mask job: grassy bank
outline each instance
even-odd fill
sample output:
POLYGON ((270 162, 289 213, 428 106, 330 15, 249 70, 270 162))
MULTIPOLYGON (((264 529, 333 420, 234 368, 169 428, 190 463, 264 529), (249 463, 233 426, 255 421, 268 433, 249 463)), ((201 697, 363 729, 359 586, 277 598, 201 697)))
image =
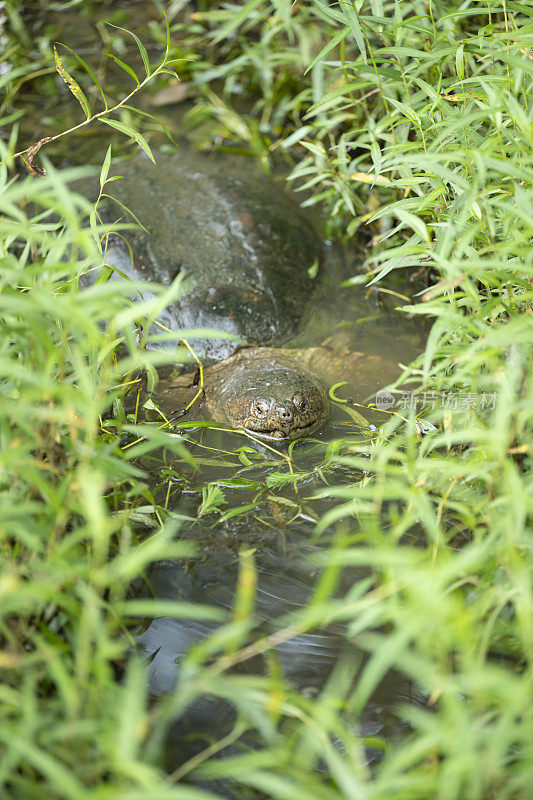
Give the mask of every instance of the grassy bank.
MULTIPOLYGON (((324 489, 333 504, 317 527, 337 526, 337 543, 323 552, 324 577, 309 608, 278 626, 282 638, 338 618, 346 624, 346 636, 370 655, 357 681, 342 663, 320 696, 311 700, 282 682, 275 667, 263 678, 234 674, 232 667, 273 645, 250 634, 253 619, 243 590, 240 611, 230 620, 209 606, 131 599, 127 589, 154 560, 185 555, 188 546, 176 537, 176 521, 154 502, 133 459, 162 442, 184 455, 183 441, 127 420, 120 405, 125 384, 166 357, 141 350, 129 326, 156 312, 170 294, 143 305, 124 306, 118 287, 105 281, 80 295, 76 276, 104 262, 90 203, 67 188, 68 175, 49 166, 45 179, 15 173, 11 164, 25 77, 51 94, 59 91, 49 39, 32 40, 20 9, 10 3, 11 58, 18 72, 1 76, 7 91, 3 112, 11 138, 2 140, 0 315, 0 540, 2 544, 0 648, 0 787, 5 798, 195 798, 223 796, 229 786, 246 798, 254 788, 275 799, 529 800, 533 783, 531 459, 532 374, 531 298, 533 210, 532 33, 527 6, 520 4, 292 2, 252 0, 240 4, 168 2, 172 57, 194 103, 185 124, 198 143, 234 144, 268 164, 276 153, 290 161, 293 180, 321 209, 328 231, 344 237, 370 233, 364 273, 352 281, 387 289, 398 270, 413 278, 413 290, 401 313, 423 315, 433 322, 424 354, 404 371, 393 396, 397 411, 375 442, 339 459, 367 475, 366 481, 324 489), (132 630, 149 616, 193 617, 226 623, 209 645, 188 659, 175 693, 153 702, 147 696, 144 660, 136 653, 132 630), (206 693, 230 698, 240 712, 233 732, 168 777, 161 756, 166 729, 191 699, 206 693), (402 709, 411 731, 396 742, 383 743, 383 759, 370 770, 358 732, 360 714, 377 683, 391 666, 415 681, 427 702, 402 709), (345 598, 331 598, 338 574, 353 565, 369 568, 373 581, 352 587, 345 598), (258 747, 216 759, 217 752, 245 731, 251 731, 258 747), (139 538, 137 521, 143 512, 157 521, 152 534, 139 538), (149 437, 137 447, 123 449, 124 435, 149 437), (117 362, 119 343, 127 355, 117 362)), ((131 36, 114 32, 116 53, 135 66, 144 62, 131 36)), ((152 122, 123 108, 113 116, 151 140, 152 122)), ((95 110, 91 76, 64 58, 95 110)), ((165 26, 152 21, 149 34, 164 46, 165 26)), ((175 79, 165 75, 146 90, 155 94, 175 79)), ((116 24, 128 26, 127 12, 114 12, 116 24)))

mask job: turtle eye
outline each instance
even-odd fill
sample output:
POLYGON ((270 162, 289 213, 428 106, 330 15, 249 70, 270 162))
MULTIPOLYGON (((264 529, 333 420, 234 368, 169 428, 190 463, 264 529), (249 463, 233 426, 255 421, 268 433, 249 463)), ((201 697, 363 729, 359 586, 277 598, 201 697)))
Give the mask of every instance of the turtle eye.
POLYGON ((305 402, 303 398, 300 394, 295 394, 292 399, 292 402, 297 409, 301 411, 304 410, 305 406, 305 402))
POLYGON ((262 417, 266 415, 269 409, 269 405, 266 401, 262 400, 258 400, 253 404, 252 408, 252 412, 255 416, 262 417))

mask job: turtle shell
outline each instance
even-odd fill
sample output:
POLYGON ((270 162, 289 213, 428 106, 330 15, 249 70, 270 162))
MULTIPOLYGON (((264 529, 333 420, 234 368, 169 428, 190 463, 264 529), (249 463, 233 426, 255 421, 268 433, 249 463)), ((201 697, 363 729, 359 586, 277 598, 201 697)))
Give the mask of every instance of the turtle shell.
MULTIPOLYGON (((117 171, 123 178, 113 183, 113 195, 133 212, 150 233, 139 230, 127 235, 134 252, 133 265, 118 237, 114 238, 107 261, 135 279, 154 281, 167 286, 182 272, 187 276, 185 293, 160 316, 160 321, 172 330, 202 327, 231 333, 248 343, 265 345, 281 342, 296 330, 308 313, 313 285, 309 270, 321 259, 321 241, 310 219, 278 183, 259 172, 256 166, 239 158, 215 158, 183 150, 174 154, 156 153, 156 166, 146 157, 138 157, 118 166, 117 171)), ((199 356, 219 360, 230 355, 238 346, 235 341, 206 337, 192 342, 199 356)))

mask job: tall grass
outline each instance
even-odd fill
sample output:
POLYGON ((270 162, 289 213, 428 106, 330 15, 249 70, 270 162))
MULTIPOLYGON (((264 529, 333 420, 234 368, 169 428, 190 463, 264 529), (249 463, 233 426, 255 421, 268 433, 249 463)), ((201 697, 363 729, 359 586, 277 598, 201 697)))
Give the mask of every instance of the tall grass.
MULTIPOLYGON (((405 371, 396 388, 406 422, 394 415, 375 441, 335 460, 366 474, 366 480, 322 490, 332 504, 317 526, 317 537, 336 529, 336 542, 315 558, 324 569, 309 607, 279 621, 272 636, 258 639, 245 586, 251 563, 243 553, 239 611, 230 619, 209 606, 129 599, 128 588, 153 560, 185 555, 188 547, 175 539, 175 521, 153 502, 130 449, 119 448, 124 434, 153 437, 143 447, 158 447, 164 434, 133 425, 120 408, 124 386, 157 357, 140 350, 130 327, 170 298, 159 295, 150 305, 125 306, 119 285, 103 282, 80 294, 76 276, 103 263, 90 226, 91 205, 68 188, 69 175, 49 168, 47 178, 11 178, 3 166, 0 389, 2 574, 0 579, 1 637, 0 785, 6 798, 201 798, 227 794, 289 798, 389 800, 529 800, 533 783, 532 659, 533 655, 531 421, 533 404, 531 310, 532 195, 531 28, 524 5, 512 4, 301 2, 255 0, 242 4, 168 5, 175 51, 194 57, 185 74, 203 98, 190 118, 267 159, 272 149, 292 159, 294 185, 305 186, 337 232, 350 238, 364 225, 373 234, 364 273, 352 282, 386 286, 392 271, 424 275, 425 289, 414 279, 411 303, 401 311, 433 320, 425 352, 405 371), (354 683, 355 664, 340 662, 320 696, 311 700, 282 681, 274 665, 265 678, 233 673, 232 667, 304 631, 337 620, 346 623, 345 637, 370 655, 354 683), (137 657, 131 633, 134 620, 157 615, 219 620, 224 625, 184 662, 174 694, 148 703, 144 662, 137 657), (360 714, 377 684, 392 666, 414 680, 428 701, 401 709, 411 732, 385 746, 383 758, 370 770, 359 735, 360 714), (191 700, 205 694, 226 698, 238 711, 234 729, 168 777, 160 757, 166 730, 191 700), (354 566, 368 568, 373 580, 354 583, 344 597, 331 597, 340 573, 354 566), (133 518, 139 505, 161 521, 148 538, 138 539, 133 518), (246 731, 256 746, 218 754, 246 731), (256 105, 244 115, 237 107, 241 91, 249 91, 256 105), (115 353, 119 340, 128 355, 118 363, 115 353), (430 426, 413 424, 422 412, 430 426)), ((184 444, 176 435, 163 441, 185 458, 184 444)))

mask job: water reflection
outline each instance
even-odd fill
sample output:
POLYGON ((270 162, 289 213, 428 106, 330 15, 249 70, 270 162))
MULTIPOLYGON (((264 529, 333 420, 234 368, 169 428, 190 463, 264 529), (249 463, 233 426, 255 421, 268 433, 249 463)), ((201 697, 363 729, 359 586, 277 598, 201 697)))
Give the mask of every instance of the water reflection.
MULTIPOLYGON (((228 523, 214 531, 196 531, 197 556, 183 560, 170 560, 154 564, 148 574, 144 592, 160 599, 210 604, 231 611, 234 606, 239 570, 239 550, 244 543, 254 548, 257 583, 253 613, 255 626, 246 643, 284 628, 290 615, 307 607, 319 580, 320 570, 310 562, 323 546, 309 544, 310 526, 301 525, 290 529, 269 530, 249 516, 228 523)), ((268 660, 273 655, 280 671, 280 678, 294 691, 308 697, 318 697, 340 661, 348 663, 353 685, 366 661, 366 654, 347 638, 342 624, 334 624, 326 628, 313 629, 275 645, 270 654, 258 655, 239 664, 235 671, 252 675, 266 674, 268 660)), ((138 638, 149 660, 149 690, 156 696, 172 692, 180 678, 180 665, 190 649, 217 630, 217 623, 164 617, 151 620, 138 638)), ((172 727, 167 744, 167 767, 172 770, 216 740, 228 734, 235 722, 236 710, 231 702, 210 696, 195 699, 172 727)), ((399 703, 416 699, 410 682, 394 671, 390 671, 381 682, 362 712, 350 722, 361 739, 378 738, 385 743, 399 736, 408 726, 394 710, 399 703)), ((341 598, 360 581, 369 577, 362 571, 349 570, 342 573, 336 593, 341 598)), ((254 735, 248 733, 241 745, 237 742, 224 756, 241 746, 254 747, 254 735)), ((380 756, 380 748, 369 744, 365 749, 370 763, 380 756)))

